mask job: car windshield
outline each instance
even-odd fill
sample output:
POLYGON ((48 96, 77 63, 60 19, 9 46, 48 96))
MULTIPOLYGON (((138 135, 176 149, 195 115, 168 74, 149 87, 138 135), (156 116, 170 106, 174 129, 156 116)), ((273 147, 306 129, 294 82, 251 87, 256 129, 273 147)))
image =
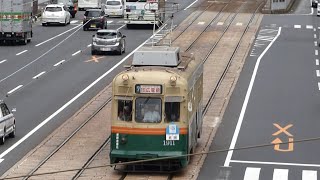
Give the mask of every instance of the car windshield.
POLYGON ((113 39, 117 37, 117 33, 115 32, 97 32, 97 36, 98 38, 109 39, 113 39))
POLYGON ((100 11, 87 11, 85 15, 85 16, 92 17, 100 17, 101 13, 100 11))
POLYGON ((120 5, 120 2, 118 1, 107 1, 107 5, 120 5))
POLYGON ((57 12, 62 11, 62 8, 60 7, 46 7, 46 10, 45 11, 53 12, 57 12))
POLYGON ((160 123, 162 118, 161 113, 162 112, 161 107, 162 109, 161 105, 162 103, 160 98, 142 97, 136 99, 135 110, 135 118, 136 122, 141 123, 160 123))

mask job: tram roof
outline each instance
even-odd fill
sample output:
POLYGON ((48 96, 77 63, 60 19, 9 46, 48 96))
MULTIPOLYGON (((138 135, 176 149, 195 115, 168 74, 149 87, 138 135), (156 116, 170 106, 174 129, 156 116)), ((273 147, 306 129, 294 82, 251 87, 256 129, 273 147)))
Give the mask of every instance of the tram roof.
POLYGON ((170 47, 158 46, 155 46, 151 47, 142 47, 134 53, 132 64, 134 66, 164 66, 177 67, 181 61, 179 51, 180 53, 180 48, 178 47, 170 47))

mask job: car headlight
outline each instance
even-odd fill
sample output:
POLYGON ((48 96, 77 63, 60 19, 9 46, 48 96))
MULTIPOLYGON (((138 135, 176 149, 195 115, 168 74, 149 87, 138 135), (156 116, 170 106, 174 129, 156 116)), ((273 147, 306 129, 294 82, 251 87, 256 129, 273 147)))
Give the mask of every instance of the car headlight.
POLYGON ((94 45, 98 45, 97 44, 94 40, 92 44, 94 45))

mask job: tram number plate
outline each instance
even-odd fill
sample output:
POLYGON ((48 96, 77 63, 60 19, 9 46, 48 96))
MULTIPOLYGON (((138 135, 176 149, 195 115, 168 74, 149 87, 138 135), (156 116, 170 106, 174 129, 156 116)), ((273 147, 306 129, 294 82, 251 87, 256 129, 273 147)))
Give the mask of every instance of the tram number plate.
POLYGON ((175 141, 171 140, 163 140, 163 146, 175 146, 175 141))

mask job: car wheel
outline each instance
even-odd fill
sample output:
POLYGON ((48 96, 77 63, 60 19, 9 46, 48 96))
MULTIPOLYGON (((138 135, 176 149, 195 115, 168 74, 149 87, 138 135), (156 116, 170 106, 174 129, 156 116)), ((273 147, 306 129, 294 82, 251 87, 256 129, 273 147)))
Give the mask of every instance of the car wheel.
POLYGON ((83 31, 87 31, 87 28, 83 27, 83 31))
POLYGON ((14 138, 16 133, 16 127, 14 123, 13 128, 13 130, 9 135, 10 138, 14 138))
POLYGON ((27 36, 26 38, 26 34, 25 33, 24 40, 21 41, 22 46, 23 45, 27 45, 28 41, 27 36))
POLYGON ((46 23, 42 23, 42 26, 46 26, 47 24, 46 23))
POLYGON ((66 17, 64 24, 62 25, 66 26, 67 24, 67 19, 66 17))
POLYGON ((96 55, 96 51, 95 50, 91 50, 91 55, 96 55))
POLYGON ((73 13, 72 18, 75 18, 75 14, 74 15, 73 13))
POLYGON ((6 131, 5 127, 3 131, 4 133, 4 134, 0 139, 0 143, 1 145, 4 144, 5 140, 5 136, 6 132, 5 129, 6 131))

